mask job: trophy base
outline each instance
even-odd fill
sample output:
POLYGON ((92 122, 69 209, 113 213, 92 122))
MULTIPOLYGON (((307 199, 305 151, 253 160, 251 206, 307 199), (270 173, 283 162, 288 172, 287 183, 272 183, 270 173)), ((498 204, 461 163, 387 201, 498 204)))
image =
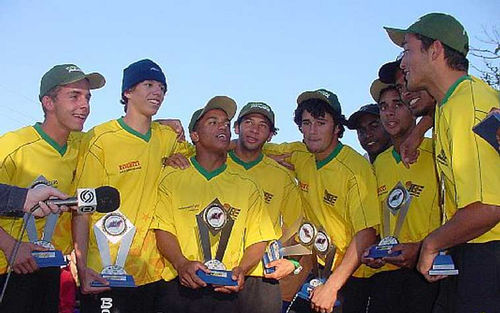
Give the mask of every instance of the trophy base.
POLYGON ((433 276, 440 275, 449 276, 458 275, 458 270, 456 269, 452 270, 429 270, 429 275, 433 276))
POLYGON ((368 256, 370 258, 377 259, 385 257, 393 257, 397 256, 401 254, 401 251, 395 251, 389 254, 388 252, 392 247, 393 249, 394 245, 377 245, 370 248, 368 256))
POLYGON ((279 241, 275 240, 270 243, 265 252, 262 259, 264 267, 264 271, 266 274, 270 274, 274 272, 275 272, 276 268, 274 267, 270 268, 266 268, 266 265, 271 262, 279 259, 283 257, 283 255, 281 252, 281 244, 279 241))
POLYGON ((55 250, 50 250, 48 251, 32 251, 32 255, 37 263, 38 267, 42 268, 49 267, 58 267, 67 265, 67 264, 63 256, 61 251, 55 250))
POLYGON ((198 277, 208 284, 218 285, 225 286, 237 286, 237 281, 232 279, 232 271, 210 269, 210 273, 205 273, 205 272, 201 270, 197 270, 196 273, 198 277))
POLYGON ((451 256, 450 255, 446 255, 444 252, 440 252, 435 258, 433 262, 432 268, 433 269, 429 270, 429 275, 458 275, 458 269, 456 269, 451 256))
POLYGON ((132 288, 136 287, 134 279, 132 275, 117 275, 105 274, 101 274, 101 276, 109 282, 109 285, 105 285, 97 281, 92 281, 91 283, 91 287, 101 287, 122 288, 132 288))
MULTIPOLYGON (((322 278, 320 279, 312 279, 308 282, 303 284, 301 288, 297 294, 298 297, 304 300, 309 302, 310 300, 310 296, 313 289, 325 283, 326 279, 322 278)), ((341 304, 339 300, 336 300, 335 304, 334 302, 334 307, 340 306, 340 304, 341 304)))

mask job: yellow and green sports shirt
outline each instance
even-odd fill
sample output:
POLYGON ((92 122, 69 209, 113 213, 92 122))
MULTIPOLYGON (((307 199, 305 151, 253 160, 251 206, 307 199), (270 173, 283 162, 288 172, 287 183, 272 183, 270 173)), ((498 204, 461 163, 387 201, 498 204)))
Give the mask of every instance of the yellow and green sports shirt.
MULTIPOLYGON (((235 166, 237 167, 255 180, 263 190, 264 196, 265 208, 270 216, 276 234, 281 237, 282 226, 286 228, 294 225, 297 219, 301 219, 303 215, 302 210, 302 202, 300 193, 297 185, 294 179, 288 170, 278 164, 277 162, 262 154, 258 159, 252 162, 245 162, 238 158, 234 151, 229 151, 228 166, 235 166)), ((259 266, 248 275, 255 276, 263 276, 263 267, 261 262, 259 266)))
MULTIPOLYGON (((154 209, 157 199, 158 180, 166 158, 177 152, 187 154, 187 143, 177 143, 176 133, 166 126, 153 122, 150 131, 144 135, 137 132, 131 128, 121 119, 112 120, 95 127, 82 139, 82 146, 77 168, 76 183, 77 187, 88 187, 93 188, 105 185, 112 186, 119 190, 121 201, 119 211, 127 217, 136 228, 136 232, 125 263, 125 270, 128 274, 133 276, 137 285, 142 285, 161 279, 164 262, 157 249, 154 232, 149 230, 153 217, 154 209)), ((93 226, 104 214, 95 212, 91 216, 87 262, 87 266, 99 273, 103 268, 94 232, 93 226)), ((115 262, 120 243, 110 245, 111 262, 115 262)))
MULTIPOLYGON (((448 218, 452 217, 457 210, 465 207, 475 202, 480 202, 484 204, 500 206, 500 157, 498 151, 485 140, 473 132, 472 128, 485 118, 492 108, 499 108, 500 103, 499 92, 474 76, 463 76, 450 87, 441 103, 437 106, 435 116, 435 154, 439 177, 443 176, 445 180, 446 196, 450 198, 455 205, 448 205, 445 209, 448 218)), ((500 223, 487 232, 469 242, 474 243, 482 243, 494 240, 500 240, 500 223)))
MULTIPOLYGON (((407 243, 418 242, 424 239, 428 234, 441 225, 441 211, 439 207, 439 191, 433 151, 433 142, 430 138, 425 138, 419 147, 419 156, 417 162, 411 165, 409 169, 405 167, 401 160, 400 156, 392 146, 378 156, 374 163, 374 167, 378 185, 378 196, 381 203, 381 229, 388 226, 384 224, 384 214, 388 214, 390 218, 389 223, 389 235, 394 235, 395 228, 397 220, 399 214, 393 215, 386 206, 387 197, 391 191, 400 181, 408 191, 412 198, 406 217, 402 225, 400 233, 397 237, 400 243, 407 243)), ((377 271, 391 270, 400 268, 390 264, 388 264, 377 271)))
MULTIPOLYGON (((304 143, 266 144, 264 148, 266 154, 275 154, 292 153, 289 160, 295 167, 295 172, 302 195, 307 204, 304 208, 306 218, 318 226, 322 227, 330 237, 337 248, 333 268, 340 263, 352 239, 357 232, 370 227, 377 227, 380 222, 380 215, 379 202, 377 198, 376 179, 372 168, 368 161, 350 147, 339 143, 327 158, 317 163, 314 154, 308 152, 304 143)), ((363 265, 353 274, 358 277, 364 277, 369 275, 363 265)))
MULTIPOLYGON (((0 139, 0 179, 1 183, 25 187, 29 187, 38 176, 42 175, 48 180, 50 185, 69 195, 73 195, 75 191, 72 185, 73 176, 75 172, 77 160, 79 143, 81 137, 81 133, 71 133, 66 144, 61 146, 44 132, 39 122, 33 126, 26 127, 4 134, 0 139)), ((71 213, 67 212, 60 215, 51 241, 55 248, 67 254, 72 250, 71 229, 71 213)), ((19 218, 0 217, 0 227, 16 239, 19 234, 24 219, 19 218)), ((41 239, 46 220, 46 218, 34 219, 38 234, 38 239, 41 239)), ((3 253, 0 253, 0 275, 7 271, 7 261, 3 253)), ((24 241, 28 241, 28 237, 25 233, 24 241)))
MULTIPOLYGON (((239 264, 243 256, 244 250, 253 244, 264 241, 269 241, 277 238, 269 215, 264 207, 263 193, 256 182, 242 171, 226 164, 211 172, 206 171, 193 157, 190 158, 191 166, 185 170, 180 169, 166 168, 162 176, 159 188, 159 196, 152 228, 166 231, 177 237, 183 255, 190 260, 203 262, 204 258, 201 247, 196 217, 206 207, 217 199, 226 209, 234 222, 222 261, 229 271, 239 264)), ((162 276, 167 282, 176 277, 177 273, 171 264, 167 262, 166 266, 162 276)), ((220 234, 215 238, 210 234, 210 238, 212 258, 215 258, 220 234)))

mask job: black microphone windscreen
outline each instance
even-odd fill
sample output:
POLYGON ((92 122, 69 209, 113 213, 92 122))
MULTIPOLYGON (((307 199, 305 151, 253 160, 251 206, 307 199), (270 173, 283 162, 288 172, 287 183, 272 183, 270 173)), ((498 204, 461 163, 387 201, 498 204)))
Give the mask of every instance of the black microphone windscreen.
POLYGON ((118 209, 120 205, 120 195, 119 191, 115 188, 110 186, 102 186, 95 189, 97 201, 96 211, 102 213, 107 213, 112 212, 118 209))

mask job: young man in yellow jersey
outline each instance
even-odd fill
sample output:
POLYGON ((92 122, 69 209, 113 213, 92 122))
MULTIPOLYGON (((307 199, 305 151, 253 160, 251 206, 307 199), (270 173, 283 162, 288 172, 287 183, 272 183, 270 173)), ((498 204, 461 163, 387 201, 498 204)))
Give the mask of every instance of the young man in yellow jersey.
POLYGON ((468 36, 463 26, 452 16, 440 13, 431 13, 423 16, 416 22, 406 29, 386 28, 391 40, 405 49, 401 65, 410 90, 426 89, 437 102, 435 116, 435 155, 439 179, 445 181, 446 197, 455 203, 445 208, 448 220, 445 224, 427 236, 422 245, 418 266, 419 271, 431 282, 444 277, 428 275, 434 259, 440 250, 449 249, 459 273, 457 276, 447 278, 442 283, 436 309, 440 312, 492 312, 497 310, 500 305, 498 294, 499 279, 498 272, 500 241, 500 195, 498 191, 500 184, 500 157, 497 150, 473 132, 472 128, 484 118, 492 108, 499 108, 500 100, 498 92, 479 79, 467 74, 468 68, 467 52, 469 47, 468 36))
POLYGON ((378 155, 387 149, 391 144, 390 137, 383 127, 380 121, 380 116, 379 109, 377 104, 368 104, 363 106, 357 111, 352 114, 347 121, 346 127, 352 130, 356 130, 359 142, 361 146, 366 152, 370 163, 373 163, 378 155))
MULTIPOLYGON (((311 295, 311 307, 318 312, 331 312, 335 302, 339 297, 339 292, 353 274, 358 277, 365 277, 364 269, 360 268, 362 252, 376 241, 375 227, 379 224, 379 205, 376 194, 376 180, 369 162, 351 148, 342 144, 339 140, 343 134, 345 122, 337 96, 328 90, 322 89, 305 92, 298 96, 294 120, 302 133, 304 144, 298 143, 265 146, 266 153, 291 153, 290 161, 294 166, 300 189, 307 204, 305 211, 306 218, 318 227, 322 227, 336 248, 336 253, 331 274, 325 284, 315 288, 311 295)), ((358 311, 360 304, 348 296, 344 298, 343 308, 344 312, 358 311)))
POLYGON ((367 250, 363 262, 375 268, 381 268, 371 278, 372 288, 369 311, 374 312, 415 312, 430 313, 437 295, 438 285, 427 282, 415 269, 421 242, 427 234, 440 226, 440 213, 438 195, 438 186, 431 139, 425 137, 419 148, 419 160, 408 168, 403 165, 400 154, 401 144, 408 138, 415 127, 415 118, 407 105, 401 100, 400 95, 395 85, 381 85, 383 89, 379 91, 372 87, 372 96, 379 104, 381 121, 386 131, 390 134, 393 147, 380 154, 374 164, 378 186, 378 193, 382 212, 381 237, 393 236, 400 242, 391 249, 389 253, 400 253, 399 255, 389 256, 379 259, 370 258, 367 250), (396 209, 392 209, 386 204, 393 189, 400 182, 407 190, 411 198, 409 205, 404 205, 396 209))
POLYGON ((167 88, 165 76, 159 66, 151 60, 145 59, 131 64, 124 70, 121 94, 126 113, 124 117, 104 123, 95 127, 84 136, 75 179, 77 186, 95 187, 109 185, 119 189, 121 197, 121 204, 118 212, 110 214, 73 215, 73 235, 82 294, 81 304, 82 312, 100 312, 104 310, 111 312, 156 312, 156 302, 160 297, 161 273, 164 263, 156 247, 154 232, 149 230, 156 201, 158 180, 165 158, 176 152, 183 152, 184 145, 176 141, 177 134, 169 128, 152 122, 152 118, 157 112, 164 99, 167 88), (132 275, 138 288, 112 288, 91 286, 92 281, 106 282, 98 275, 104 268, 111 270, 118 268, 121 274, 132 275))
MULTIPOLYGON (((79 142, 78 134, 70 132, 80 132, 89 113, 90 89, 101 88, 105 83, 104 77, 97 73, 85 74, 75 64, 61 64, 53 67, 41 78, 39 98, 45 117, 43 122, 4 134, 0 139, 1 148, 0 159, 0 182, 29 188, 41 174, 53 186, 68 194, 74 194, 72 181, 76 167, 79 142)), ((38 245, 28 242, 42 241, 51 242, 56 249, 68 254, 71 250, 70 213, 64 213, 60 216, 54 215, 38 220, 29 226, 20 246, 16 261, 11 265, 14 273, 9 282, 5 297, 0 305, 0 312, 58 312, 59 288, 60 267, 47 267, 40 270, 30 252, 42 249, 38 245)), ((23 220, 5 217, 0 217, 0 249, 4 252, 0 256, 0 286, 3 287, 7 274, 7 261, 11 255, 16 239, 19 234, 23 220)))
POLYGON ((164 311, 175 312, 238 312, 238 292, 242 290, 245 280, 245 274, 251 272, 261 260, 268 241, 277 238, 268 212, 264 206, 264 195, 257 182, 238 168, 226 165, 227 151, 230 141, 230 120, 235 114, 236 104, 230 97, 218 96, 211 99, 204 108, 196 111, 193 115, 189 124, 190 135, 196 149, 196 155, 190 158, 190 167, 183 169, 165 168, 160 181, 158 202, 152 228, 156 230, 156 236, 160 252, 169 261, 162 275, 166 282, 164 311), (233 286, 210 286, 197 275, 197 271, 209 272, 209 269, 225 269, 231 271, 230 276, 237 284, 233 286))
MULTIPOLYGON (((242 108, 234 125, 235 133, 239 135, 234 149, 228 153, 228 165, 238 167, 256 181, 264 191, 265 208, 270 215, 274 230, 278 235, 282 233, 282 228, 286 231, 295 224, 298 219, 302 218, 302 202, 298 187, 294 179, 288 171, 276 162, 263 154, 262 149, 263 145, 270 140, 277 130, 275 126, 275 116, 270 106, 262 102, 250 102, 242 108)), ((282 281, 278 284, 278 280, 287 276, 301 266, 298 262, 285 259, 281 259, 270 264, 276 267, 275 272, 264 275, 264 269, 261 261, 254 270, 246 274, 245 287, 239 294, 238 299, 240 312, 281 312, 281 300, 280 285, 287 290, 282 281)))

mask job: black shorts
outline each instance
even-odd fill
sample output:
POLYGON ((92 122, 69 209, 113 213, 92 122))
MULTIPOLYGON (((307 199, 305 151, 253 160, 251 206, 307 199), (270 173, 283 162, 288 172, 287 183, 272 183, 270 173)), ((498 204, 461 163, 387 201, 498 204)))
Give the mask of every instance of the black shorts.
POLYGON ((450 249, 450 253, 457 269, 459 270, 459 274, 455 276, 450 276, 440 281, 440 292, 433 312, 438 313, 462 313, 476 312, 493 313, 500 312, 500 241, 492 241, 487 243, 475 244, 463 244, 450 249))
POLYGON ((401 268, 397 270, 382 272, 376 274, 371 277, 371 284, 372 286, 370 295, 369 312, 372 313, 431 313, 436 299, 439 287, 439 283, 428 283, 421 274, 414 269, 401 268))
POLYGON ((371 289, 371 278, 360 278, 352 276, 347 280, 345 285, 341 288, 340 293, 342 296, 343 301, 342 304, 342 313, 366 313, 369 301, 371 289))
POLYGON ((237 312, 237 294, 225 294, 213 291, 212 287, 208 286, 204 288, 193 289, 182 286, 179 282, 178 278, 164 283, 162 286, 162 295, 161 312, 177 313, 181 312, 186 313, 197 313, 201 312, 206 313, 230 313, 237 312))
MULTIPOLYGON (((0 307, 0 312, 5 313, 49 313, 58 312, 59 301, 60 279, 61 268, 57 267, 52 267, 48 268, 43 268, 31 274, 18 274, 12 273, 10 278, 4 298, 0 307)), ((0 275, 0 288, 3 288, 7 274, 0 275)))
POLYGON ((81 313, 134 313, 138 312, 145 313, 163 313, 160 307, 160 303, 162 296, 164 281, 160 280, 155 282, 139 286, 135 288, 115 288, 110 291, 103 292, 98 294, 93 294, 81 295, 80 303, 81 313))
POLYGON ((281 296, 281 292, 279 284, 277 280, 260 277, 247 276, 245 279, 244 289, 238 293, 238 313, 280 313, 282 305, 281 296))

